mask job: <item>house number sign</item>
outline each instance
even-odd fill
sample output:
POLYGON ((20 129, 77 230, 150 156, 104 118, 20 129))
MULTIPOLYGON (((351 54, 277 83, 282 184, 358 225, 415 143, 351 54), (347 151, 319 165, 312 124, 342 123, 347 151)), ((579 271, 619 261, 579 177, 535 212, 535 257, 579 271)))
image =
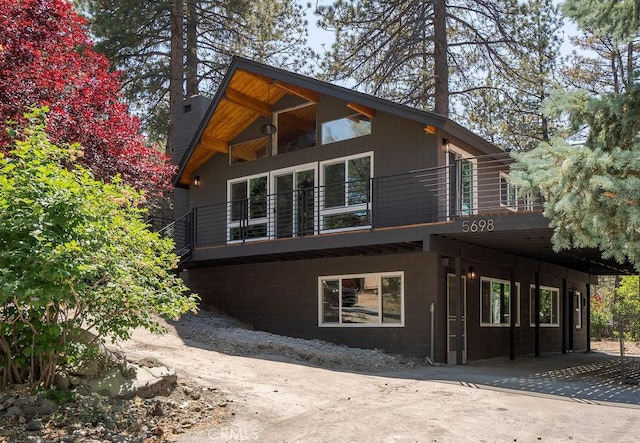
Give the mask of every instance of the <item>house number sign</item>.
POLYGON ((490 218, 489 219, 465 220, 462 223, 462 232, 465 233, 470 232, 474 233, 479 232, 490 232, 495 230, 495 223, 494 219, 490 218))

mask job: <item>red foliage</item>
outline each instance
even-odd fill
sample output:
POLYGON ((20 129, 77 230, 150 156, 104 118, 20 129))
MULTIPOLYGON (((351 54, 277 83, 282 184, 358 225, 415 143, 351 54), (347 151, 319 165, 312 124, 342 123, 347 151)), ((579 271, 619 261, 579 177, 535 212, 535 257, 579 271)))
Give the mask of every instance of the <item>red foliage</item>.
POLYGON ((0 0, 0 123, 0 149, 6 149, 9 139, 4 127, 6 121, 22 122, 26 107, 47 105, 51 109, 47 132, 54 143, 81 143, 85 155, 78 160, 93 171, 95 177, 106 181, 119 173, 125 182, 138 189, 144 189, 153 200, 163 196, 171 189, 170 180, 174 170, 167 157, 156 150, 146 146, 144 137, 139 134, 140 122, 129 113, 120 93, 120 79, 118 73, 109 72, 109 62, 103 55, 94 52, 84 27, 84 20, 76 14, 68 0, 0 0))

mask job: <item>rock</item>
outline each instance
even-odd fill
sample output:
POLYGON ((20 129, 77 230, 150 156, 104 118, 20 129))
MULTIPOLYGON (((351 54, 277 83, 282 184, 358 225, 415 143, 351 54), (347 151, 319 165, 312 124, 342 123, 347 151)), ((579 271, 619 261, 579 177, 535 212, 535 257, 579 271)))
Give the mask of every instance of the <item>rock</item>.
POLYGON ((55 374, 54 381, 54 385, 60 390, 68 390, 70 387, 71 382, 70 379, 69 374, 65 371, 60 371, 55 374))
POLYGON ((43 427, 41 420, 33 420, 27 423, 26 422, 25 429, 27 431, 38 431, 44 428, 43 427))
POLYGON ((25 413, 25 415, 32 416, 50 415, 58 409, 58 405, 55 401, 45 398, 40 398, 35 404, 25 405, 22 407, 25 413))
POLYGON ((170 394, 172 387, 177 381, 177 376, 174 370, 164 367, 147 368, 137 367, 136 378, 134 382, 134 387, 138 396, 142 398, 152 398, 158 395, 166 396, 170 394))
POLYGON ((7 410, 5 414, 6 417, 19 416, 24 416, 25 414, 24 410, 19 406, 12 406, 7 409, 7 410))
POLYGON ((118 367, 112 369, 100 377, 91 379, 79 379, 78 382, 87 386, 94 392, 110 397, 127 398, 133 397, 136 393, 136 389, 134 386, 134 382, 124 377, 118 367))

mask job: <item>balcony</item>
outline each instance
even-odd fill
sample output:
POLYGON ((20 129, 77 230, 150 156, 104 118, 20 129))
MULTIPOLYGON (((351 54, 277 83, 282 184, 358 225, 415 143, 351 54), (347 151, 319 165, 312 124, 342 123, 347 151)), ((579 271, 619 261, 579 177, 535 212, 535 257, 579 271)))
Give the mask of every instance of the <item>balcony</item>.
MULTIPOLYGON (((289 239, 334 238, 362 232, 375 233, 457 221, 461 219, 538 212, 542 209, 539 198, 523 193, 515 186, 509 183, 509 166, 513 161, 507 153, 458 160, 447 166, 413 171, 399 175, 377 177, 364 181, 357 181, 300 189, 294 191, 274 194, 251 192, 247 198, 194 208, 192 212, 176 222, 172 229, 177 246, 183 256, 200 249, 216 249, 261 244, 279 242, 289 239)), ((478 220, 478 225, 470 225, 470 229, 484 229, 487 221, 478 220)))

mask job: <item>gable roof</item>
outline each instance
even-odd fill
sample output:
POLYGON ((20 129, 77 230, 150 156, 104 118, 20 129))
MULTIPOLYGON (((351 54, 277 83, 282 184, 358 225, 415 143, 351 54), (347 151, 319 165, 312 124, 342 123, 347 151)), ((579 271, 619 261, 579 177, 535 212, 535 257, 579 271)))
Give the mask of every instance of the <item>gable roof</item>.
POLYGON ((239 57, 234 57, 226 74, 180 162, 177 174, 174 178, 174 186, 188 186, 191 181, 191 174, 199 168, 217 153, 228 153, 230 142, 245 129, 259 118, 268 116, 272 106, 288 93, 310 102, 318 103, 323 95, 331 96, 347 101, 349 107, 365 115, 373 116, 377 110, 421 123, 425 126, 425 130, 441 129, 455 136, 485 153, 501 152, 498 148, 450 119, 434 113, 423 111, 329 83, 239 57))

